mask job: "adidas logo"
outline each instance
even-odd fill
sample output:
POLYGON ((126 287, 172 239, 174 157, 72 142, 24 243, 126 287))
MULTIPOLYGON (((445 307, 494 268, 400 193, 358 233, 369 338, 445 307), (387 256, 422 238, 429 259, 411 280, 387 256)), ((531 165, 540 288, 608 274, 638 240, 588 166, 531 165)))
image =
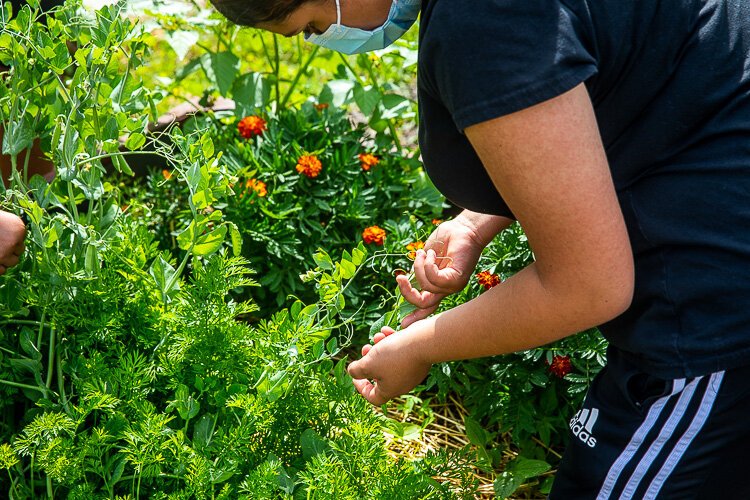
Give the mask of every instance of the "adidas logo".
POLYGON ((596 440, 592 433, 592 431, 598 417, 599 410, 597 408, 587 409, 583 409, 578 411, 569 423, 570 428, 574 435, 587 445, 593 449, 596 445, 596 440))

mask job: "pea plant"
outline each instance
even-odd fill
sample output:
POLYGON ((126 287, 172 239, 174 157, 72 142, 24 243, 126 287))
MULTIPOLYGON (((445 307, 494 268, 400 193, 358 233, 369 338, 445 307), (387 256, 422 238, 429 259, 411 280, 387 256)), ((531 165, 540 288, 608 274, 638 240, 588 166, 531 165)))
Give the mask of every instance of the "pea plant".
POLYGON ((148 61, 147 36, 122 14, 124 3, 109 6, 90 16, 73 1, 40 23, 34 3, 13 14, 6 3, 0 29, 0 62, 7 67, 0 86, 0 119, 4 132, 3 153, 12 159, 13 174, 0 199, 0 206, 25 217, 29 233, 24 260, 0 279, 0 492, 10 498, 419 498, 472 497, 476 487, 466 455, 439 451, 417 461, 391 458, 384 445, 385 419, 357 395, 345 370, 352 320, 346 311, 347 290, 372 264, 364 242, 334 258, 322 248, 313 254, 304 279, 315 292, 309 302, 299 300, 256 323, 242 321, 258 307, 237 291, 260 286, 242 253, 243 235, 223 211, 239 180, 207 129, 172 130, 167 137, 148 133, 159 95, 144 88, 133 68, 148 61), (150 144, 169 165, 170 182, 182 185, 182 215, 169 231, 176 245, 165 249, 149 220, 152 209, 141 199, 126 197, 121 179, 131 173, 130 162, 150 144), (30 149, 36 141, 57 169, 53 181, 29 175, 30 149))

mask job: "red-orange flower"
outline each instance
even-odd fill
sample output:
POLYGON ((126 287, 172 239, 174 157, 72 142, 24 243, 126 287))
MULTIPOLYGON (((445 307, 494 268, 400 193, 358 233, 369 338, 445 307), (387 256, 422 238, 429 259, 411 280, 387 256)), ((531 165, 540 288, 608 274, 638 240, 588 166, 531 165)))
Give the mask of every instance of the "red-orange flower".
POLYGON ((316 110, 320 112, 328 108, 330 104, 326 103, 317 103, 319 104, 315 104, 314 107, 316 110))
POLYGON ((499 284, 501 281, 500 277, 496 274, 492 274, 488 271, 482 271, 476 275, 479 284, 483 286, 487 290, 499 284))
POLYGON ((359 156, 361 167, 364 171, 368 171, 374 166, 378 164, 380 160, 377 156, 367 153, 360 153, 359 156))
POLYGON ((169 180, 170 180, 173 174, 171 170, 165 169, 163 169, 162 172, 164 179, 169 180))
POLYGON ((238 133, 244 138, 249 139, 255 136, 261 135, 267 129, 267 122, 262 118, 258 116, 249 116, 242 118, 238 124, 238 133))
POLYGON ((255 192, 259 197, 265 197, 267 194, 267 188, 266 184, 262 181, 253 178, 246 181, 245 186, 246 190, 251 190, 255 192))
POLYGON ((444 221, 440 219, 432 219, 432 224, 436 226, 440 225, 444 221))
POLYGON ((382 247, 386 234, 385 230, 376 225, 374 225, 365 229, 362 234, 363 241, 368 244, 373 243, 382 247))
POLYGON ((552 373, 560 378, 562 378, 566 375, 572 371, 571 361, 569 356, 554 355, 548 369, 552 373))
POLYGON ((424 248, 424 243, 421 241, 418 241, 410 243, 406 246, 406 248, 409 252, 407 256, 408 256, 409 259, 415 259, 416 255, 416 251, 424 248))
POLYGON ((311 178, 317 177, 322 169, 322 164, 318 158, 314 155, 302 155, 298 160, 296 167, 297 172, 311 178))

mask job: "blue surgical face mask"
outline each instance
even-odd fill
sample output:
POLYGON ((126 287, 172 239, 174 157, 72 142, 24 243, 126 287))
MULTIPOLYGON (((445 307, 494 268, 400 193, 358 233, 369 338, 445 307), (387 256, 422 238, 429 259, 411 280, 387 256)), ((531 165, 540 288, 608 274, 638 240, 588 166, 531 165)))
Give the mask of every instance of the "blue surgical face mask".
POLYGON ((341 24, 341 17, 340 0, 336 0, 337 16, 337 22, 329 27, 324 33, 305 35, 305 39, 310 42, 346 54, 353 54, 382 49, 390 45, 403 35, 412 25, 419 15, 421 0, 393 0, 388 16, 383 25, 371 31, 348 27, 341 24))

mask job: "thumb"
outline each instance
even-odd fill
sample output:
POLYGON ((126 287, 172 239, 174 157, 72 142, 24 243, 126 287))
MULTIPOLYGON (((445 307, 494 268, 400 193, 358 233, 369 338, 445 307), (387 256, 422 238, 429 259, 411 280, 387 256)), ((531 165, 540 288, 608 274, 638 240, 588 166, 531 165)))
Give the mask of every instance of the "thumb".
POLYGON ((367 379, 371 378, 369 367, 368 357, 366 356, 359 360, 351 362, 347 369, 350 376, 355 379, 367 379))

